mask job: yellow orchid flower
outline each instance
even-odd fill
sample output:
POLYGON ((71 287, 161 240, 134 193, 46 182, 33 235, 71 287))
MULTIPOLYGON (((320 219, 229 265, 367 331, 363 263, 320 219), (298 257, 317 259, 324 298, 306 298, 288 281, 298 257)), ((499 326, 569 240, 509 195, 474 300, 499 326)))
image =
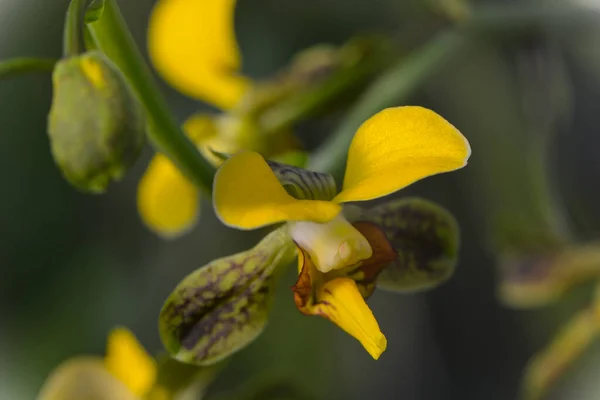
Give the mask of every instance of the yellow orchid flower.
POLYGON ((38 395, 38 400, 79 400, 83 399, 98 400, 134 400, 138 399, 167 400, 171 398, 165 388, 155 385, 157 374, 156 362, 142 347, 131 332, 125 328, 115 328, 109 335, 106 354, 105 358, 93 356, 81 356, 68 360, 55 369, 47 379, 38 395))
POLYGON ((331 176, 266 160, 257 152, 245 151, 235 154, 223 162, 215 177, 213 195, 216 214, 227 225, 241 229, 253 229, 272 224, 286 222, 250 250, 216 260, 195 271, 181 281, 167 300, 161 312, 159 327, 164 346, 180 361, 202 365, 211 364, 242 348, 259 335, 266 323, 273 288, 275 272, 298 256, 299 276, 293 290, 296 305, 303 314, 325 316, 360 342, 375 360, 386 349, 387 341, 365 301, 377 286, 394 291, 412 291, 430 288, 446 280, 454 270, 458 245, 458 227, 450 214, 429 202, 416 199, 391 200, 369 209, 343 203, 368 200, 388 195, 418 180, 432 175, 455 170, 465 166, 470 155, 470 145, 457 129, 433 111, 420 107, 406 106, 386 109, 367 120, 357 131, 349 149, 346 173, 342 191, 336 194, 335 182, 331 176))
POLYGON ((429 176, 458 169, 465 166, 470 155, 470 147, 465 137, 453 126, 433 111, 420 107, 409 106, 386 109, 367 120, 357 131, 350 146, 342 191, 336 195, 331 189, 331 183, 314 175, 302 175, 297 183, 299 187, 312 185, 323 189, 299 199, 288 193, 268 163, 256 152, 238 153, 223 163, 215 176, 214 191, 214 205, 216 213, 226 225, 242 229, 251 229, 287 221, 291 237, 300 249, 302 269, 307 269, 301 283, 316 281, 319 285, 307 284, 315 293, 297 302, 302 312, 325 316, 360 341, 375 359, 384 351, 387 343, 354 280, 346 277, 328 280, 324 277, 330 272, 357 265, 376 256, 368 239, 341 214, 343 203, 369 200, 389 195, 416 181, 429 176))

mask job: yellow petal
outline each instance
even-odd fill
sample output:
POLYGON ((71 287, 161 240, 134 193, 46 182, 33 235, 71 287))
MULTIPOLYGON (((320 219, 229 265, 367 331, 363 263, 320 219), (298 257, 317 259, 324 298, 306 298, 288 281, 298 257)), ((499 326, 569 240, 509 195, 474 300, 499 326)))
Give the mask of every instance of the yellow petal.
POLYGON ((237 154, 225 161, 215 176, 213 192, 213 201, 216 213, 224 224, 241 229, 253 229, 272 224, 285 221, 299 221, 328 222, 337 216, 341 210, 340 206, 329 201, 309 200, 298 200, 289 195, 280 183, 271 169, 262 156, 255 152, 246 151, 237 154))
POLYGON ((183 125, 183 129, 187 136, 196 146, 201 154, 217 168, 222 162, 222 158, 215 154, 215 151, 221 153, 234 153, 240 149, 236 144, 235 137, 224 137, 219 134, 218 127, 217 117, 201 113, 197 113, 188 118, 183 125))
POLYGON ((342 202, 368 200, 384 196, 399 190, 425 177, 458 169, 466 165, 471 152, 468 141, 455 127, 433 111, 418 106, 406 106, 386 109, 367 120, 358 130, 350 146, 343 188, 333 201, 342 202))
POLYGON ((167 157, 157 153, 150 163, 138 186, 138 209, 142 219, 148 227, 162 236, 172 238, 184 233, 194 226, 199 212, 199 191, 177 168, 167 157))
POLYGON ((240 66, 240 56, 234 33, 234 20, 235 0, 159 0, 154 8, 149 22, 148 39, 149 55, 158 72, 172 85, 183 93, 206 101, 224 109, 229 109, 235 106, 249 87, 248 79, 236 74, 240 66))
POLYGON ((217 134, 217 130, 213 116, 201 113, 197 113, 188 118, 184 123, 182 127, 188 138, 197 146, 202 146, 208 141, 214 138, 217 134))
POLYGON ((378 359, 387 346, 387 341, 384 335, 383 335, 373 314, 365 302, 359 290, 355 281, 349 278, 337 278, 324 284, 321 288, 317 297, 318 302, 314 306, 314 313, 321 315, 329 319, 360 342, 367 351, 374 359, 378 359))
POLYGON ((131 332, 124 328, 116 328, 109 334, 105 363, 106 369, 114 376, 122 382, 137 396, 143 396, 153 385, 156 379, 157 369, 154 359, 150 357, 131 332))
POLYGON ((223 157, 217 153, 233 154, 243 149, 253 150, 258 151, 266 141, 259 135, 254 128, 249 126, 246 118, 240 118, 231 114, 210 115, 202 113, 197 113, 188 118, 182 126, 186 134, 196 145, 201 154, 216 167, 222 165, 223 157))
POLYGON ((83 356, 74 358, 66 361, 56 368, 45 381, 36 399, 39 400, 136 400, 137 398, 126 386, 107 371, 103 361, 100 357, 87 357, 83 356))

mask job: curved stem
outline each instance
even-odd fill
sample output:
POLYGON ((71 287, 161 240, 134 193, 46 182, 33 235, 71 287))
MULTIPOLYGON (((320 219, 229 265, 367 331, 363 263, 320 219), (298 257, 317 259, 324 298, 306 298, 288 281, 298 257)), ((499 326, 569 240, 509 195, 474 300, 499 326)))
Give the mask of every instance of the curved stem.
POLYGON ((543 399, 553 386, 586 350, 591 347, 600 334, 600 328, 595 307, 591 306, 578 312, 566 323, 545 348, 529 360, 524 373, 519 400, 538 400, 543 399))
POLYGON ((552 180, 549 174, 549 164, 547 159, 549 150, 549 138, 545 135, 534 135, 529 162, 529 173, 533 194, 542 215, 545 216, 548 227, 559 236, 567 240, 573 237, 573 233, 565 215, 561 212, 563 208, 559 205, 556 193, 553 189, 552 180))
POLYGON ((338 128, 321 146, 313 155, 309 167, 315 170, 327 172, 339 176, 343 171, 347 151, 355 132, 362 123, 374 114, 385 108, 406 100, 425 80, 441 68, 449 57, 458 55, 465 42, 465 38, 462 34, 455 32, 443 32, 408 57, 402 59, 371 84, 357 102, 350 110, 338 128))
POLYGON ((158 89, 150 70, 129 32, 115 0, 106 0, 101 18, 87 25, 92 38, 97 46, 117 65, 127 78, 145 109, 149 127, 147 133, 157 150, 167 155, 180 169, 188 178, 207 193, 211 193, 215 169, 208 161, 204 159, 193 144, 185 135, 171 113, 164 98, 158 89))
POLYGON ((600 15, 600 8, 591 6, 577 5, 562 1, 548 1, 542 6, 535 3, 516 2, 507 4, 503 3, 495 3, 472 7, 468 17, 465 21, 465 28, 475 31, 500 31, 513 34, 519 31, 549 27, 556 28, 571 28, 587 23, 595 23, 600 15))
POLYGON ((53 69, 57 61, 56 59, 32 58, 27 58, 15 58, 0 62, 0 79, 8 78, 20 74, 34 72, 51 72, 53 69))
POLYGON ((83 31, 83 19, 84 11, 87 1, 88 0, 72 0, 69 5, 66 15, 65 24, 63 34, 63 56, 73 56, 82 53, 84 49, 82 37, 83 31))
POLYGON ((194 398, 203 398, 212 383, 217 377, 229 364, 230 358, 225 359, 214 364, 200 367, 180 362, 171 357, 168 353, 164 353, 157 357, 157 362, 158 366, 157 377, 154 386, 146 398, 152 398, 155 390, 158 398, 162 398, 158 395, 166 388, 169 392, 178 396, 183 393, 194 395, 194 398))
POLYGON ((487 32, 507 32, 514 35, 515 31, 546 27, 565 28, 576 26, 585 21, 591 22, 598 17, 599 10, 592 10, 581 7, 556 3, 543 7, 515 3, 515 5, 489 5, 473 7, 468 17, 460 27, 461 32, 443 32, 409 57, 400 61, 385 72, 369 87, 349 112, 339 127, 321 146, 314 154, 309 168, 341 175, 347 150, 356 129, 368 118, 382 109, 405 100, 430 76, 443 67, 445 60, 459 52, 466 41, 465 38, 487 32))

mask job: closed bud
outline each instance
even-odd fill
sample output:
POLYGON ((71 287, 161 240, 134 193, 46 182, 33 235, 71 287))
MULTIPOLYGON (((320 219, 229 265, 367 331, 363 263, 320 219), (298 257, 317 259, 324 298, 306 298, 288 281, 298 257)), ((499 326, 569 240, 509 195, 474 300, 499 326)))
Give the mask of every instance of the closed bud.
POLYGON ((233 154, 243 149, 255 151, 270 159, 285 160, 292 163, 297 161, 288 157, 299 152, 300 144, 289 130, 279 132, 275 135, 264 135, 254 118, 250 115, 242 113, 230 113, 214 116, 201 113, 197 113, 187 120, 184 125, 184 130, 188 136, 196 145, 204 157, 216 166, 221 165, 222 159, 217 153, 233 154))
POLYGON ((144 136, 144 117, 142 109, 121 72, 100 52, 92 51, 84 54, 63 59, 57 65, 53 73, 53 99, 49 117, 49 132, 52 153, 55 161, 68 181, 81 190, 97 193, 103 192, 111 181, 120 179, 128 168, 135 162, 143 144, 144 136))

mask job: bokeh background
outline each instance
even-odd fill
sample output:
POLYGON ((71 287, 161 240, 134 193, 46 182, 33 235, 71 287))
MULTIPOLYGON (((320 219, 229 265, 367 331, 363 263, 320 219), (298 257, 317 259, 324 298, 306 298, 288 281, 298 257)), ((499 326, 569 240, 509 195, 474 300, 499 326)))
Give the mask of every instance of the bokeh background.
MULTIPOLYGON (((528 157, 528 139, 537 125, 525 122, 523 107, 535 107, 535 121, 550 122, 552 138, 549 167, 553 185, 579 238, 590 239, 600 234, 598 132, 600 120, 600 33, 589 20, 599 7, 591 0, 571 3, 573 7, 586 7, 585 22, 543 24, 525 35, 501 24, 489 32, 475 32, 469 48, 447 61, 407 102, 431 107, 455 124, 472 143, 473 155, 468 169, 422 181, 400 194, 419 195, 436 201, 455 213, 463 230, 459 269, 448 283, 431 292, 401 296, 378 291, 369 302, 390 345, 380 360, 374 362, 356 341, 323 319, 303 317, 295 308, 289 287, 293 282, 293 270, 280 284, 273 315, 263 336, 238 354, 214 387, 223 392, 254 379, 273 375, 295 378, 316 399, 514 399, 523 367, 529 356, 544 346, 569 315, 589 302, 591 290, 585 285, 573 291, 559 304, 532 311, 515 311, 502 306, 496 299, 496 270, 488 215, 498 207, 512 205, 518 209, 530 184, 521 168, 528 157)), ((156 317, 165 298, 183 276, 212 259, 251 247, 262 234, 234 231, 219 224, 205 199, 199 227, 179 240, 165 242, 143 227, 135 205, 136 185, 152 153, 150 146, 128 176, 102 196, 82 195, 63 180, 50 155, 45 123, 51 97, 50 74, 42 73, 0 81, 0 400, 32 399, 52 368, 72 355, 104 353, 106 334, 115 324, 130 327, 149 350, 160 351, 156 317)), ((294 54, 305 47, 324 42, 338 44, 361 32, 410 33, 421 39, 433 35, 437 25, 428 23, 432 10, 424 0, 238 0, 236 29, 244 60, 243 71, 254 78, 265 77, 284 66, 294 54)), ((68 0, 0 0, 0 59, 23 55, 57 57, 61 54, 62 23, 68 0)), ((600 350, 593 346, 558 385, 551 399, 600 399, 600 350)), ((124 16, 141 47, 145 50, 145 31, 153 0, 120 0, 124 16)), ((309 147, 314 146, 336 126, 336 118, 301 125, 297 131, 309 147)), ((184 97, 160 83, 174 112, 181 121, 192 112, 209 107, 184 97)), ((534 8, 545 5, 520 0, 534 8)))

